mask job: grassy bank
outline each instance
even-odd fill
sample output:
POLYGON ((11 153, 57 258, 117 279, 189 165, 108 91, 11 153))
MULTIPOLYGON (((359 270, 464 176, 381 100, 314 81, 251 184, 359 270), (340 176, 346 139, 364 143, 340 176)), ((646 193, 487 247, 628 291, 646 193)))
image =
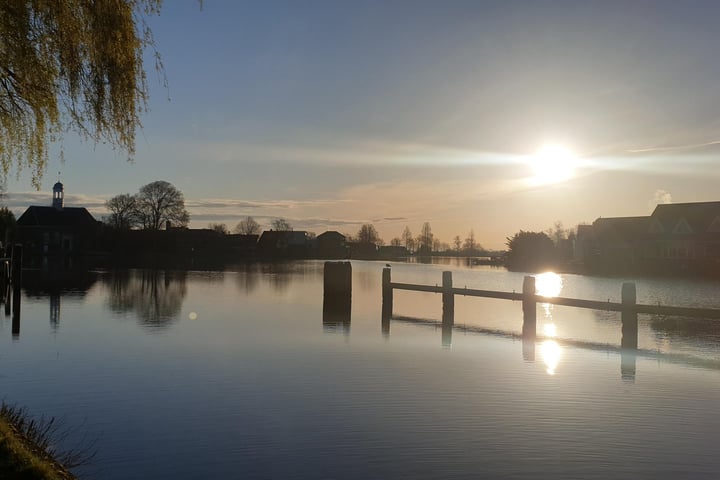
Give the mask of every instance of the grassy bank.
POLYGON ((7 480, 66 480, 75 478, 68 470, 52 457, 49 448, 48 434, 53 430, 53 421, 39 421, 29 420, 24 411, 3 404, 0 408, 0 478, 7 480))

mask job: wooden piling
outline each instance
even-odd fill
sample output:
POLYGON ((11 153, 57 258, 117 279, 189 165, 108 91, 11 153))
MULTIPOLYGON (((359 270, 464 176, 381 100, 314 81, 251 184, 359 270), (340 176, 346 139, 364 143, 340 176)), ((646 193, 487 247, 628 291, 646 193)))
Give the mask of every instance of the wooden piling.
POLYGON ((324 267, 324 296, 351 296, 352 292, 352 267, 350 262, 325 262, 324 267))
POLYGON ((323 326, 325 331, 341 332, 349 335, 351 320, 352 276, 352 267, 350 262, 325 262, 324 267, 324 287, 323 310, 323 326))
POLYGON ((442 347, 452 347, 452 335, 454 324, 454 299, 452 275, 452 271, 444 271, 442 277, 442 301, 443 305, 442 318, 442 347))
POLYGON ((636 306, 636 285, 632 282, 624 282, 622 286, 621 295, 621 301, 623 308, 621 312, 622 328, 621 348, 624 349, 636 350, 638 345, 638 322, 636 306))
POLYGON ((383 311, 388 313, 389 316, 392 316, 393 306, 393 289, 391 285, 391 271, 390 267, 384 267, 382 274, 382 307, 383 311))
POLYGON ((443 318, 450 316, 450 317, 454 316, 454 295, 452 289, 453 289, 452 272, 450 271, 444 271, 442 275, 442 283, 443 291, 442 295, 443 309, 443 318))
POLYGON ((536 338, 536 304, 535 293, 536 289, 535 282, 535 277, 531 276, 525 276, 523 280, 523 298, 522 302, 523 308, 523 338, 532 339, 536 338))

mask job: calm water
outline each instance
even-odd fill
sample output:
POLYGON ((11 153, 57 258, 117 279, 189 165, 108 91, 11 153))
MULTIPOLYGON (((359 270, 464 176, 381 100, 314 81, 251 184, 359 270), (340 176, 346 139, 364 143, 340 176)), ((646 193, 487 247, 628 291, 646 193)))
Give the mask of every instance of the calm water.
MULTIPOLYGON (((538 305, 538 342, 531 348, 516 337, 522 326, 521 306, 517 302, 457 297, 454 331, 442 332, 440 295, 396 291, 390 329, 381 326, 381 262, 353 262, 352 315, 340 319, 323 314, 322 261, 289 264, 251 265, 224 272, 100 272, 63 279, 26 277, 19 337, 12 337, 10 317, 0 320, 0 387, 7 402, 23 404, 35 413, 59 417, 74 429, 69 440, 94 439, 97 455, 90 466, 79 470, 91 479, 211 479, 536 478, 720 478, 720 330, 716 322, 640 316, 639 355, 622 355, 618 349, 621 334, 619 314, 538 305)), ((442 269, 454 270, 454 285, 520 292, 523 276, 485 267, 467 268, 455 262, 449 265, 392 264, 393 281, 440 284, 442 269)), ((637 280, 638 302, 720 307, 720 282, 637 280)), ((567 275, 550 279, 562 296, 619 301, 622 280, 567 275)))

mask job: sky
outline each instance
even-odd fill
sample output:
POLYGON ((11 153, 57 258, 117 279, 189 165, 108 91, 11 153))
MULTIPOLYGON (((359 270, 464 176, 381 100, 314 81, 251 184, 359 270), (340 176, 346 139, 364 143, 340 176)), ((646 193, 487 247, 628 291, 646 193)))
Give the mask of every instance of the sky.
POLYGON ((167 0, 160 16, 149 18, 170 85, 165 89, 148 52, 147 59, 150 107, 137 138, 137 153, 132 163, 120 152, 67 135, 63 142, 65 161, 53 154, 39 192, 32 188, 29 172, 12 172, 5 201, 18 215, 29 205, 50 205, 52 185, 60 178, 65 187, 66 206, 85 206, 100 220, 106 199, 121 193, 132 193, 154 180, 167 180, 184 193, 193 229, 224 222, 232 229, 244 216, 251 215, 267 228, 273 218, 284 217, 298 230, 356 232, 363 223, 373 223, 387 244, 407 226, 417 235, 423 222, 429 222, 436 237, 449 244, 456 235, 464 239, 472 229, 482 247, 498 249, 518 230, 544 231, 558 221, 569 227, 601 217, 648 215, 658 203, 720 200, 720 60, 720 1, 453 1, 391 0, 265 1, 197 0, 167 0))

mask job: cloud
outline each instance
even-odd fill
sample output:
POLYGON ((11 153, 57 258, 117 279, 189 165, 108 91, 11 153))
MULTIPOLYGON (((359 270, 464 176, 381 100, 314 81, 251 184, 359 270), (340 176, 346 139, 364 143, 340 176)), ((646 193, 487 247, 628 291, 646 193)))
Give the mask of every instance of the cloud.
POLYGON ((720 140, 716 140, 707 142, 693 144, 658 147, 650 147, 634 149, 631 149, 626 152, 636 154, 651 153, 673 153, 697 150, 714 149, 713 147, 720 146, 720 140))
POLYGON ((648 206, 651 211, 659 204, 669 204, 673 203, 671 193, 665 190, 661 189, 657 189, 654 193, 652 198, 648 202, 648 206))

